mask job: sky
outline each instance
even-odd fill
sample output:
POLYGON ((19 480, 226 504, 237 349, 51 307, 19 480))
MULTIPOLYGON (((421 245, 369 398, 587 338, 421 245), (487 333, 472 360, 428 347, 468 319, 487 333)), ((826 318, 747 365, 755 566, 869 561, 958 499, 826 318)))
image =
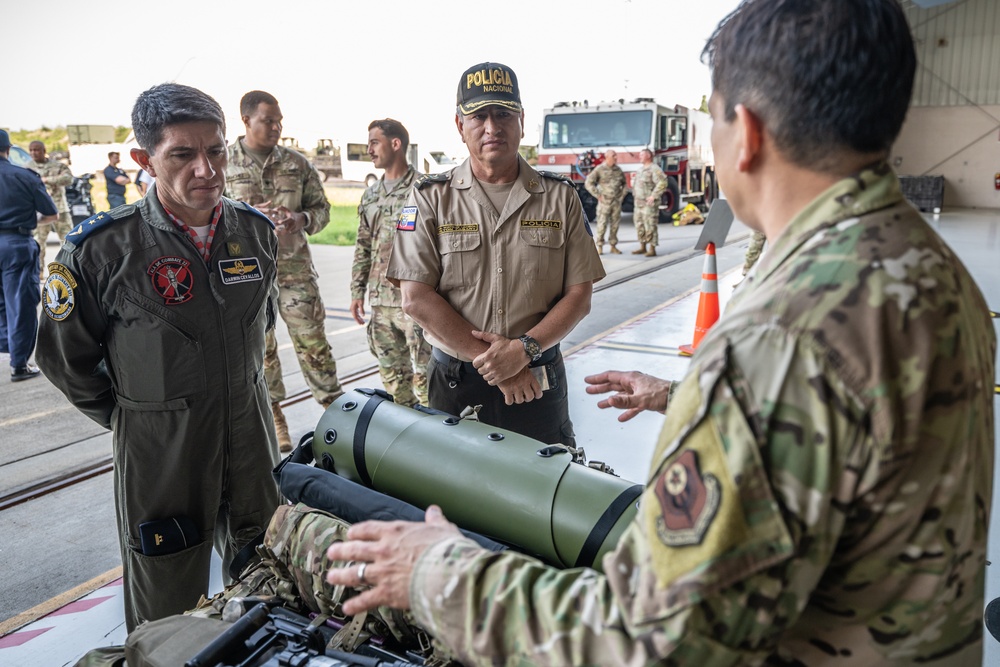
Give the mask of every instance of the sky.
POLYGON ((194 86, 213 96, 225 110, 229 141, 244 133, 238 107, 243 93, 257 88, 277 97, 285 119, 283 135, 297 138, 303 148, 313 148, 318 137, 364 143, 370 120, 387 117, 399 119, 422 150, 441 150, 461 158, 467 155, 453 122, 457 81, 468 67, 486 61, 505 63, 517 73, 525 112, 525 144, 536 144, 542 109, 561 101, 599 101, 650 96, 663 104, 697 107, 710 90, 709 69, 699 61, 701 50, 717 23, 738 4, 738 0, 514 0, 490 3, 446 0, 324 0, 181 0, 134 2, 59 0, 6 2, 3 13, 5 62, 0 71, 0 126, 15 130, 76 124, 130 125, 130 110, 139 92, 167 80, 194 86))

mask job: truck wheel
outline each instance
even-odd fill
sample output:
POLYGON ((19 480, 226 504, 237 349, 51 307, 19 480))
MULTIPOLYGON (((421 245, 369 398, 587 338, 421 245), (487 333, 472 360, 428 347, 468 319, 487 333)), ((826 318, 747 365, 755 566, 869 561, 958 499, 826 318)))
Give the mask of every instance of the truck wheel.
POLYGON ((678 184, 676 180, 672 175, 667 177, 668 186, 661 198, 661 206, 659 210, 658 222, 661 224, 667 224, 672 223, 672 215, 679 209, 680 201, 680 192, 678 184))
POLYGON ((322 182, 326 182, 327 181, 329 177, 329 173, 325 171, 320 171, 319 174, 322 182))
POLYGON ((703 192, 704 192, 704 203, 706 211, 711 205, 717 197, 717 188, 714 175, 710 172, 705 173, 705 180, 703 192))
POLYGON ((368 174, 365 179, 365 183, 366 187, 372 187, 376 182, 377 184, 378 178, 373 174, 368 174))
POLYGON ((634 197, 632 192, 628 192, 624 198, 622 202, 622 213, 630 213, 634 212, 634 197))

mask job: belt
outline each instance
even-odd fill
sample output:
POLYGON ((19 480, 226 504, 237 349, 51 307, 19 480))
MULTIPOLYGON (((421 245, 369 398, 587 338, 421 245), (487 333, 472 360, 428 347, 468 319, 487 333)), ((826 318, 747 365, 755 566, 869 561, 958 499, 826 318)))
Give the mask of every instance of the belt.
MULTIPOLYGON (((464 370, 471 373, 478 373, 472 362, 462 361, 444 352, 438 348, 432 347, 432 358, 439 363, 459 362, 464 370)), ((529 363, 529 367, 537 367, 546 365, 555 361, 559 354, 561 345, 557 344, 545 351, 537 361, 529 363)))
POLYGON ((12 228, 0 228, 0 234, 15 234, 25 236, 32 236, 34 230, 26 227, 16 227, 12 228))

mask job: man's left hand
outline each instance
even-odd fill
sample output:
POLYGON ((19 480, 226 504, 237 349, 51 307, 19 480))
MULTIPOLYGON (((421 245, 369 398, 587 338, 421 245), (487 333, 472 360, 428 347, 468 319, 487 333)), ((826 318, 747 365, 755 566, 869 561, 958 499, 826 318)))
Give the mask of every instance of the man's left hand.
POLYGON ((343 603, 342 610, 347 615, 354 615, 383 605, 405 610, 411 607, 409 587, 415 565, 426 550, 435 544, 461 535, 456 526, 446 520, 439 506, 431 505, 426 511, 424 523, 403 521, 369 521, 356 524, 348 530, 347 541, 332 544, 327 551, 327 558, 332 561, 347 561, 347 566, 327 570, 326 581, 333 586, 342 585, 357 588, 370 587, 343 603), (363 580, 359 578, 364 563, 363 580))
POLYGON ((301 212, 294 212, 284 206, 278 206, 269 210, 269 216, 275 224, 277 233, 288 234, 296 234, 304 228, 306 221, 306 215, 301 212))
POLYGON ((471 331, 474 337, 491 345, 488 349, 473 360, 473 365, 484 379, 492 386, 497 386, 502 382, 512 377, 528 365, 529 361, 523 345, 519 340, 510 339, 491 332, 471 331))

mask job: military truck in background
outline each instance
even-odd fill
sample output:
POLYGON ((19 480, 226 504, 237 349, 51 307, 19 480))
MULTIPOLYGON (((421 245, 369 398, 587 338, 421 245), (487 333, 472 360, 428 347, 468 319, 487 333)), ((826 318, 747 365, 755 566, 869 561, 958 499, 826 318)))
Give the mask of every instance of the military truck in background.
POLYGON ((662 197, 659 209, 659 222, 668 223, 675 212, 688 203, 694 203, 705 211, 718 194, 711 143, 711 117, 704 112, 679 105, 667 107, 650 98, 637 98, 628 103, 623 99, 591 105, 587 102, 561 102, 543 111, 543 120, 539 135, 537 169, 559 173, 571 179, 579 192, 588 215, 592 220, 596 210, 596 201, 584 188, 585 179, 592 169, 602 163, 607 149, 614 149, 618 156, 618 165, 625 173, 628 191, 622 207, 625 212, 633 211, 632 178, 641 166, 640 153, 644 147, 653 151, 653 160, 668 176, 668 188, 662 197))

